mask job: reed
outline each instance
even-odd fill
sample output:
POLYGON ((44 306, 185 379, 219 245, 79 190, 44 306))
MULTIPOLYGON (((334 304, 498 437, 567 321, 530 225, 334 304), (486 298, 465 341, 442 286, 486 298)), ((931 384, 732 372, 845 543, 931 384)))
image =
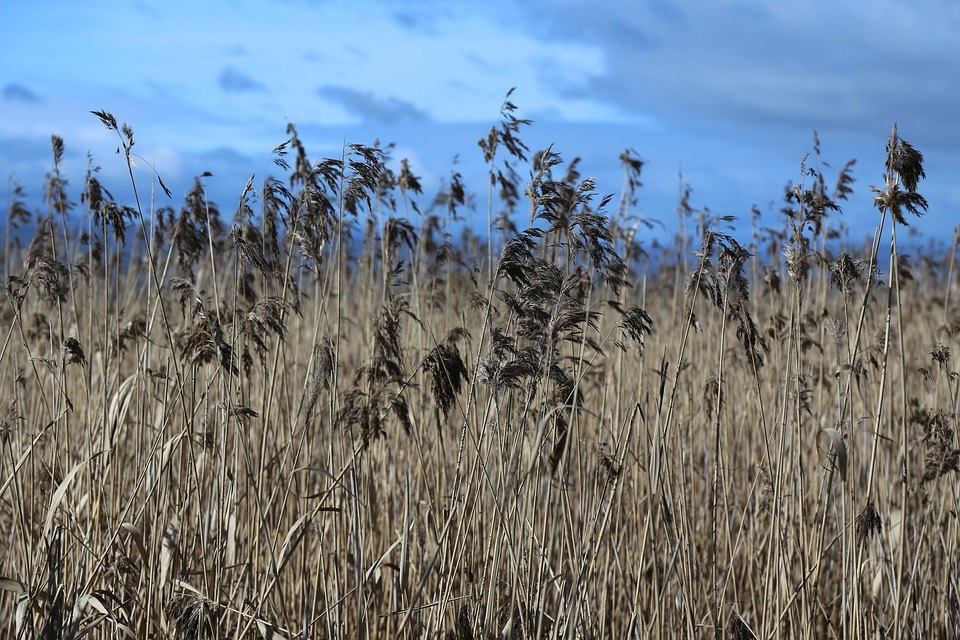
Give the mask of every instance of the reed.
POLYGON ((862 245, 841 232, 841 205, 857 197, 851 161, 834 175, 815 142, 770 229, 738 241, 731 218, 695 209, 681 178, 675 243, 664 246, 643 240, 641 156, 623 151, 624 185, 620 197, 605 196, 553 147, 530 154, 509 93, 497 123, 479 145, 488 164, 485 239, 471 232, 474 198, 455 166, 432 200, 406 162, 394 163, 392 146, 346 145, 340 158, 311 159, 293 126, 273 154, 275 175, 242 186, 233 216, 208 199, 202 175, 178 207, 157 173, 138 168, 133 129, 102 110, 94 115, 117 136, 136 201, 117 203, 91 163, 76 207, 59 163, 65 142, 54 136, 51 170, 30 244, 17 244, 17 231, 33 219, 22 187, 12 188, 5 233, 0 460, 0 633, 11 638, 605 638, 950 637, 960 621, 957 419, 960 377, 952 359, 960 338, 954 271, 958 232, 948 252, 910 261, 896 235, 928 206, 920 191, 924 157, 892 129, 883 185, 872 187, 879 220, 873 238, 862 245), (161 186, 156 199, 140 200, 147 181, 161 186))

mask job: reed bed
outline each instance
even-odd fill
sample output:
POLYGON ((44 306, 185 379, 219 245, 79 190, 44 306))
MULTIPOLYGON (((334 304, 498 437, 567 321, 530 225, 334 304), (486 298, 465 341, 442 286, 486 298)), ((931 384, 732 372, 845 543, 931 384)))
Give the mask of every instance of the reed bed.
POLYGON ((311 160, 294 127, 273 154, 275 176, 245 184, 234 207, 220 208, 207 197, 202 175, 180 205, 137 156, 133 129, 103 111, 94 115, 116 135, 135 201, 116 203, 92 164, 73 203, 60 168, 64 142, 55 137, 43 208, 35 217, 16 188, 8 204, 2 315, 0 469, 0 633, 10 638, 698 638, 952 638, 960 624, 957 419, 960 310, 955 274, 956 233, 948 250, 912 261, 898 251, 897 234, 924 212, 922 155, 894 129, 886 143, 885 183, 855 191, 853 162, 834 172, 813 144, 774 221, 755 217, 752 236, 738 241, 728 218, 693 209, 689 189, 681 188, 675 241, 668 246, 643 241, 648 222, 637 215, 643 160, 626 150, 622 193, 608 198, 555 150, 529 151, 510 95, 482 147, 490 181, 474 196, 455 169, 432 198, 405 162, 393 164, 390 147, 347 145, 339 158, 311 160), (871 197, 878 216, 875 235, 862 244, 843 233, 841 206, 871 197), (486 219, 486 237, 473 234, 466 220, 486 219), (30 222, 33 241, 19 244, 15 231, 30 222))

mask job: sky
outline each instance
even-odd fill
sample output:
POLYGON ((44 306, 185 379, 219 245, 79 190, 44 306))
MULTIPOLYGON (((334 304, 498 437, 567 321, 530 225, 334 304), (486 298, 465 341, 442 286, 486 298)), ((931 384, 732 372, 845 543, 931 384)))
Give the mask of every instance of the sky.
POLYGON ((395 163, 405 157, 423 185, 425 205, 455 165, 478 200, 477 228, 485 227, 485 168, 477 142, 495 122, 506 91, 513 87, 518 116, 534 120, 521 134, 531 151, 551 145, 566 161, 580 156, 582 174, 596 177, 600 192, 618 194, 623 180, 618 154, 630 147, 646 161, 636 213, 658 223, 651 236, 673 233, 680 179, 692 188, 692 205, 748 222, 754 204, 766 213, 764 223, 776 227, 785 183, 800 180, 800 162, 812 148, 812 131, 818 131, 828 181, 848 159, 856 159, 854 192, 841 217, 855 239, 872 232, 878 222, 868 185, 882 183, 884 144, 895 121, 902 136, 925 154, 927 178, 918 188, 931 204, 928 214, 912 224, 924 237, 949 239, 960 217, 960 4, 953 0, 806 0, 798 2, 751 0, 544 0, 465 2, 443 1, 175 0, 24 3, 4 0, 0 5, 0 185, 5 210, 11 179, 23 184, 38 206, 44 176, 51 168, 50 134, 66 140, 64 168, 76 200, 90 152, 107 187, 123 195, 128 179, 115 137, 89 111, 104 109, 133 127, 140 161, 137 178, 148 200, 178 208, 195 175, 209 170, 208 191, 224 210, 231 211, 250 174, 277 173, 269 161, 271 149, 285 140, 287 123, 295 124, 311 158, 339 157, 344 142, 394 142, 395 163), (150 163, 175 193, 172 202, 152 191, 150 163))

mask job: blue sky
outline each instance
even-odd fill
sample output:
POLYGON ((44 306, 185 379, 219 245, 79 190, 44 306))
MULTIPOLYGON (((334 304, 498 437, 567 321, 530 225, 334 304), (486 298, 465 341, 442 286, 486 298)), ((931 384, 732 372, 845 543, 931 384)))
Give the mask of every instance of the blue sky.
MULTIPOLYGON (((482 203, 485 180, 478 140, 494 122, 505 91, 514 86, 520 116, 535 120, 523 137, 532 150, 551 144, 568 160, 580 155, 582 173, 596 177, 603 193, 620 190, 619 152, 631 146, 647 161, 639 213, 674 229, 679 168, 693 190, 693 204, 748 219, 751 205, 776 210, 786 181, 799 178, 799 162, 811 146, 811 131, 819 131, 824 159, 836 168, 857 157, 854 201, 845 204, 843 218, 858 238, 877 224, 868 185, 881 182, 884 142, 894 120, 904 137, 925 153, 928 178, 921 186, 931 211, 913 226, 930 237, 948 236, 960 217, 960 4, 951 0, 873 1, 646 0, 634 2, 555 0, 472 3, 382 0, 377 2, 108 0, 97 2, 1 3, 0 16, 0 178, 14 177, 36 196, 50 164, 49 135, 56 132, 67 142, 66 170, 75 186, 81 182, 88 150, 103 169, 104 183, 123 194, 126 169, 114 154, 116 139, 88 111, 103 108, 134 127, 139 154, 154 164, 175 193, 175 207, 196 174, 211 170, 210 191, 225 209, 231 209, 251 172, 262 178, 270 150, 285 139, 286 123, 295 122, 312 157, 339 156, 342 142, 396 142, 396 158, 407 157, 430 198, 459 153, 459 169, 482 203)), ((139 179, 148 186, 150 173, 143 167, 139 179)))

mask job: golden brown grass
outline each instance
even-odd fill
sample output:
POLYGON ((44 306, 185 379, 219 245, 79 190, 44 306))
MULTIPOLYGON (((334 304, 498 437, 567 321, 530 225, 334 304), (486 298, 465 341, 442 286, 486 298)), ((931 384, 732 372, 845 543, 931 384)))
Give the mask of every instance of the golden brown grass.
MULTIPOLYGON (((246 184, 230 224, 205 194, 201 177, 178 211, 150 203, 114 204, 93 170, 86 175, 79 211, 83 236, 71 234, 70 204, 59 168, 63 142, 56 139, 45 210, 29 247, 7 241, 3 322, 0 450, 0 633, 15 638, 384 638, 949 637, 960 622, 957 413, 959 380, 951 356, 960 335, 953 257, 908 265, 891 236, 888 269, 880 274, 881 240, 927 206, 918 192, 923 158, 894 131, 888 143, 887 181, 875 190, 880 224, 864 249, 836 236, 839 203, 852 196, 849 164, 830 190, 817 153, 804 166, 801 183, 787 191, 785 229, 743 244, 724 231, 726 220, 694 212, 682 188, 677 244, 650 260, 639 259, 635 207, 642 161, 626 151, 624 191, 612 220, 592 184, 550 149, 532 156, 529 184, 516 185, 516 171, 528 160, 511 103, 482 145, 491 167, 487 220, 500 219, 501 247, 451 232, 470 200, 457 173, 412 226, 422 187, 406 165, 394 176, 382 148, 348 145, 342 158, 310 162, 295 132, 274 154, 285 179, 246 184), (531 228, 516 232, 494 208, 529 206, 531 228), (750 254, 770 250, 765 266, 750 254)), ((135 187, 133 130, 102 111, 96 114, 120 139, 135 187)), ((7 227, 23 222, 22 192, 14 192, 7 227)))

